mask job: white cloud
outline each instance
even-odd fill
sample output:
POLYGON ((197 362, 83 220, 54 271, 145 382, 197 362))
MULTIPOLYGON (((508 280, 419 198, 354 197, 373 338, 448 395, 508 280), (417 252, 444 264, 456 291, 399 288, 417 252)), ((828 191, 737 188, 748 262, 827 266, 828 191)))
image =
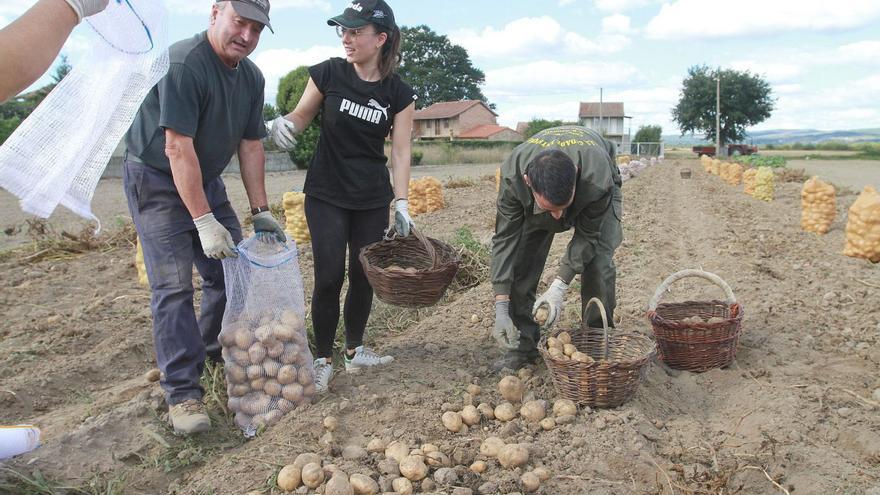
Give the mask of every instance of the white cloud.
POLYGON ((559 0, 558 2, 558 6, 563 7, 574 3, 576 1, 574 0, 559 0))
POLYGON ((573 62, 539 61, 526 64, 486 71, 485 94, 493 101, 499 97, 580 94, 597 91, 599 87, 625 87, 633 85, 640 78, 637 69, 629 64, 609 62, 573 62))
MULTIPOLYGON (((207 16, 210 12, 214 0, 166 0, 166 4, 170 12, 176 15, 202 15, 207 16)), ((319 9, 323 11, 330 11, 330 6, 329 2, 321 0, 273 0, 271 3, 271 10, 270 14, 279 10, 291 8, 310 9, 319 9)))
POLYGON ((609 16, 602 19, 602 33, 618 33, 627 34, 632 32, 630 17, 620 14, 616 14, 609 16))
POLYGON ((596 0, 595 4, 598 10, 609 12, 621 12, 631 10, 649 5, 653 3, 657 3, 657 0, 596 0))
POLYGON ((496 102, 499 115, 499 124, 516 129, 517 122, 527 122, 534 119, 561 120, 567 122, 571 122, 576 121, 579 108, 579 100, 575 99, 549 104, 529 103, 531 102, 521 103, 517 100, 512 100, 508 102, 496 102))
POLYGON ((280 78, 301 65, 313 65, 331 57, 344 55, 341 46, 322 46, 318 45, 304 50, 278 49, 261 50, 253 59, 264 75, 266 82, 266 101, 274 101, 280 78))
POLYGON ((780 62, 776 63, 770 62, 760 62, 753 60, 731 61, 730 67, 739 71, 749 71, 754 74, 760 75, 767 79, 768 82, 775 83, 789 82, 797 79, 804 73, 804 68, 796 64, 780 62))
POLYGON ((488 26, 479 33, 469 28, 450 33, 451 40, 467 49, 471 58, 498 59, 504 57, 520 60, 537 57, 560 56, 576 54, 580 55, 618 52, 630 42, 628 38, 615 35, 602 36, 596 41, 590 40, 575 32, 566 30, 554 19, 548 16, 520 18, 510 22, 500 29, 488 26))
POLYGON ((875 0, 850 0, 843 5, 821 0, 776 0, 769 2, 765 0, 741 0, 735 5, 725 0, 676 0, 662 6, 659 14, 650 20, 645 30, 647 38, 658 39, 716 38, 750 35, 769 35, 796 30, 820 31, 852 28, 865 25, 880 17, 880 3, 875 0), (743 17, 732 23, 728 14, 732 12, 740 13, 743 17))
POLYGON ((854 63, 877 64, 880 60, 880 41, 876 40, 865 40, 840 46, 832 56, 830 61, 837 61, 841 63, 854 63))
POLYGON ((795 95, 800 93, 804 90, 801 84, 780 84, 778 85, 773 85, 771 89, 773 94, 778 95, 795 95))
POLYGON ((4 0, 0 6, 0 14, 16 17, 20 15, 36 3, 36 0, 4 0))

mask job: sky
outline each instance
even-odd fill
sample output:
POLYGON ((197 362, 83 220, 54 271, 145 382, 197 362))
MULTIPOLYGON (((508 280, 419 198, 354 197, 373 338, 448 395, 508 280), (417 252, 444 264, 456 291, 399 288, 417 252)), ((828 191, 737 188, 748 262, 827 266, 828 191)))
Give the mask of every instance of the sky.
MULTIPOLYGON (((671 117, 689 67, 696 65, 747 70, 764 77, 770 84, 776 105, 771 117, 751 130, 790 129, 816 129, 827 130, 880 128, 880 0, 665 0, 496 0, 431 2, 411 0, 389 0, 399 26, 426 25, 467 50, 474 65, 485 72, 484 95, 495 104, 499 123, 510 127, 533 118, 576 120, 580 101, 599 101, 600 87, 605 101, 623 101, 634 134, 641 125, 661 125, 665 134, 679 133, 671 117)), ((348 0, 272 0, 271 20, 276 33, 265 31, 252 58, 266 76, 266 100, 274 103, 279 78, 299 66, 315 64, 332 56, 343 56, 341 41, 325 20, 345 10, 348 0)), ((164 0, 169 8, 170 40, 181 40, 205 29, 212 0, 164 0)), ((88 26, 79 26, 63 49, 74 67, 96 41, 88 26)), ((36 0, 0 0, 0 28, 31 7, 36 0)), ((37 84, 48 82, 48 75, 37 84)))

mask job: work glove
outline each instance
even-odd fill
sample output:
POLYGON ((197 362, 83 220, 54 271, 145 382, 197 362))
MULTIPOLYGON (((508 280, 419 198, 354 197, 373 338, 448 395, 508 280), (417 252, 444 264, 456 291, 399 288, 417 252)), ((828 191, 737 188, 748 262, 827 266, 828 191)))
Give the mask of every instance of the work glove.
POLYGON ((520 333, 511 319, 509 313, 509 300, 503 300, 501 301, 495 301, 495 325, 492 335, 498 343, 501 348, 508 351, 517 349, 519 347, 520 333))
POLYGON ((547 328, 551 327, 555 322, 558 316, 562 313, 564 302, 564 296, 569 286, 565 282, 558 278, 556 278, 547 289, 536 301, 533 306, 532 314, 534 319, 540 306, 547 305, 548 313, 547 319, 543 326, 547 328))
POLYGON ((405 237, 409 235, 411 230, 414 226, 413 221, 408 212, 408 199, 399 199, 395 201, 395 229, 401 236, 405 237))
POLYGON ((252 216, 252 218, 254 229, 256 233, 263 232, 268 232, 279 242, 285 243, 287 239, 284 230, 274 217, 270 211, 264 211, 252 216))
POLYGON ((65 0, 75 12, 80 23, 84 17, 88 17, 103 11, 107 6, 110 0, 65 0))
POLYGON ((294 123, 283 116, 280 116, 272 121, 271 130, 270 132, 272 139, 279 149, 285 151, 289 151, 293 149, 297 142, 294 136, 297 130, 294 123))
POLYGON ((208 213, 193 220, 198 231, 201 244, 205 255, 210 258, 215 259, 222 259, 228 257, 237 257, 237 255, 231 234, 225 227, 216 220, 213 213, 208 213))

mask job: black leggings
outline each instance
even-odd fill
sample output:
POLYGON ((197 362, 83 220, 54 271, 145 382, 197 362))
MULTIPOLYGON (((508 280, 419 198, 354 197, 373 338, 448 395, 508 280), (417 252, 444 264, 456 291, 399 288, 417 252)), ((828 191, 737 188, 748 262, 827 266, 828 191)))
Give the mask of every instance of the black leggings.
POLYGON ((349 255, 349 285, 343 309, 347 349, 353 349, 363 344, 363 338, 372 303, 373 291, 367 280, 358 257, 361 248, 381 239, 388 225, 389 213, 388 207, 368 210, 352 210, 341 208, 311 196, 306 196, 304 207, 312 242, 314 265, 314 288, 311 307, 317 358, 331 357, 340 313, 339 298, 345 275, 346 247, 349 255))

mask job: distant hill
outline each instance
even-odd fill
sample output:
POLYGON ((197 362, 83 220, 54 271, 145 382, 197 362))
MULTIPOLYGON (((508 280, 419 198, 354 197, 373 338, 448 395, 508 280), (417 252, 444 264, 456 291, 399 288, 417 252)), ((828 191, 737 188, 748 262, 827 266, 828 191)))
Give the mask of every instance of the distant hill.
MULTIPOLYGON (((826 131, 811 129, 754 131, 750 133, 745 142, 758 145, 767 144, 818 143, 829 141, 840 141, 852 143, 869 142, 880 142, 880 128, 868 129, 840 130, 826 131)), ((663 136, 664 142, 669 146, 692 146, 700 144, 712 144, 705 141, 701 135, 689 135, 681 136, 677 134, 663 136)))

